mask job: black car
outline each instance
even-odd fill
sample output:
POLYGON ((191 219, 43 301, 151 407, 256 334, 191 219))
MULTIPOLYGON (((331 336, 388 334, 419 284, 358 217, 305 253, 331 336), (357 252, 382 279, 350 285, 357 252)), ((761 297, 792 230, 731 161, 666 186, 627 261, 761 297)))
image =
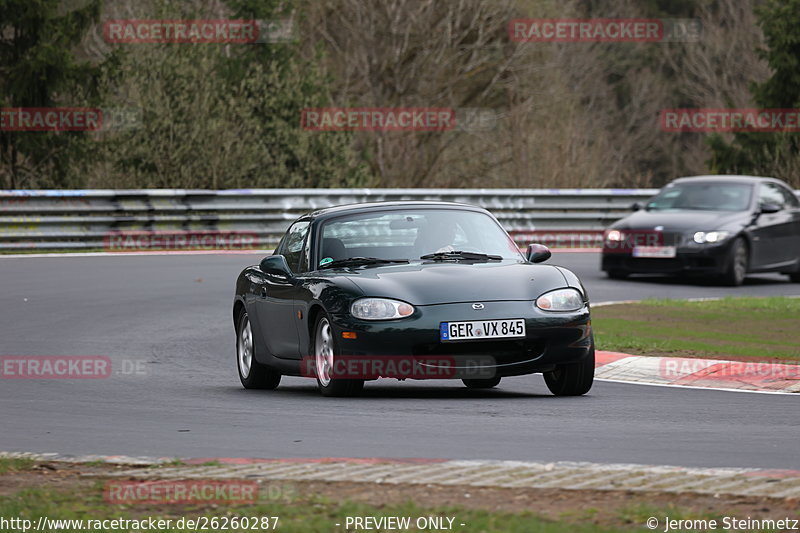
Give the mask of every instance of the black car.
POLYGON ((384 202, 327 208, 304 215, 292 223, 272 256, 244 270, 238 277, 233 309, 239 377, 245 388, 276 388, 282 375, 314 377, 324 396, 357 395, 366 381, 383 377, 402 379, 461 379, 469 388, 492 388, 505 376, 543 373, 547 386, 555 395, 582 395, 590 389, 594 378, 594 345, 587 294, 578 278, 566 268, 537 264, 551 257, 545 246, 531 245, 525 258, 497 220, 486 210, 474 206, 441 202, 384 202))
POLYGON ((601 267, 611 278, 622 279, 634 273, 693 274, 712 276, 728 285, 737 286, 743 283, 747 273, 776 272, 787 274, 793 282, 800 282, 800 202, 794 192, 783 182, 774 178, 739 176, 702 176, 677 179, 669 184, 643 206, 634 203, 634 213, 613 224, 605 232, 601 267))

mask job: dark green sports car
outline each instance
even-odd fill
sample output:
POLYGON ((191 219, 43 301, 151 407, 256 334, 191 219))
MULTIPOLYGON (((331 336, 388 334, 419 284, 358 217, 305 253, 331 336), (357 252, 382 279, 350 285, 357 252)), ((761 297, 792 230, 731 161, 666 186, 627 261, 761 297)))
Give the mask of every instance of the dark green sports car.
POLYGON ((291 224, 272 256, 244 270, 238 277, 233 309, 239 377, 245 388, 277 388, 282 375, 315 377, 321 393, 328 396, 357 395, 366 381, 381 378, 414 379, 461 379, 469 388, 492 388, 505 376, 543 373, 547 386, 556 395, 583 395, 591 388, 594 375, 594 345, 587 294, 578 278, 566 268, 539 264, 551 256, 545 246, 530 245, 526 258, 494 217, 487 210, 471 205, 440 202, 383 202, 326 208, 304 215, 291 224))

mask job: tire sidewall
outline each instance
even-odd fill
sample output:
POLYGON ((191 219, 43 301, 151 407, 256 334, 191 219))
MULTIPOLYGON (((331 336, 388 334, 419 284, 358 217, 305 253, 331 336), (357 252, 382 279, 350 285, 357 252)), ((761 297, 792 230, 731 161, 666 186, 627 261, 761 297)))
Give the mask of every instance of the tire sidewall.
POLYGON ((319 373, 317 367, 317 348, 316 346, 318 337, 323 320, 327 320, 332 333, 331 340, 333 351, 334 365, 339 353, 339 349, 336 337, 333 333, 333 326, 328 315, 325 311, 322 311, 317 315, 314 327, 314 332, 311 344, 313 350, 315 374, 318 387, 322 391, 331 390, 334 383, 333 378, 327 385, 323 385, 318 376, 319 373))
MULTIPOLYGON (((238 318, 236 341, 236 365, 238 374, 243 385, 248 386, 253 373, 253 363, 255 360, 255 343, 253 343, 250 368, 247 376, 243 376, 240 363, 240 349, 242 333, 246 322, 249 322, 249 316, 246 310, 243 310, 238 318)), ((252 323, 251 325, 251 332, 252 330, 252 323)))
POLYGON ((733 286, 738 286, 742 284, 746 277, 750 262, 748 243, 741 237, 737 237, 732 244, 729 252, 725 278, 726 283, 733 286), (738 253, 740 249, 742 249, 745 257, 744 270, 740 278, 736 271, 736 262, 738 253))
POLYGON ((555 371, 545 373, 544 376, 546 384, 551 392, 557 396, 580 396, 586 394, 591 388, 594 382, 595 368, 595 345, 593 335, 591 345, 590 351, 582 361, 557 367, 555 371))
POLYGON ((242 310, 238 323, 236 338, 236 362, 237 370, 241 383, 245 389, 263 389, 272 390, 278 387, 282 377, 280 373, 276 370, 261 364, 256 360, 257 346, 254 331, 254 325, 249 319, 249 315, 246 310, 242 310), (245 321, 245 319, 250 322, 251 335, 253 335, 252 344, 253 342, 249 373, 247 377, 243 377, 239 361, 239 351, 240 339, 245 321))
MULTIPOLYGON (((331 380, 328 385, 323 386, 318 377, 316 378, 318 389, 323 396, 334 397, 339 397, 354 396, 359 394, 363 388, 364 384, 364 379, 335 379, 335 368, 334 368, 331 380)), ((336 363, 336 359, 340 354, 339 344, 335 334, 334 326, 328 314, 323 310, 317 315, 313 331, 313 336, 311 344, 313 350, 315 374, 317 374, 316 361, 316 343, 320 330, 320 324, 326 319, 332 331, 331 340, 333 351, 334 366, 336 363)))

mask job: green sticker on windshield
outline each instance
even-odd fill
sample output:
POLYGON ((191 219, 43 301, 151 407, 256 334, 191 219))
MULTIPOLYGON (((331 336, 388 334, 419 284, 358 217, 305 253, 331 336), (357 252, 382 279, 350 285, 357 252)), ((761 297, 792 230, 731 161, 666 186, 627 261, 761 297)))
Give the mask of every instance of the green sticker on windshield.
POLYGON ((330 257, 325 257, 327 258, 323 258, 319 263, 319 266, 323 266, 332 262, 333 262, 333 259, 330 257))

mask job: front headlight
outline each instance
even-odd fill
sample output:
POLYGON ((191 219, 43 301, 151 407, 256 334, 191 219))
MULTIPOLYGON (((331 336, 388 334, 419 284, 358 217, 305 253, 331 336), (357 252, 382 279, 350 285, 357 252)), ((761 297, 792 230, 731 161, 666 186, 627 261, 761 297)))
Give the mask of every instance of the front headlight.
POLYGON ((696 232, 693 237, 694 242, 699 244, 703 244, 707 243, 711 244, 720 242, 729 236, 730 233, 726 231, 714 231, 710 232, 696 232))
POLYGON ((366 320, 385 320, 403 318, 413 315, 414 309, 412 305, 405 302, 383 298, 362 298, 352 303, 350 311, 355 318, 366 320))
POLYGON ((584 306, 583 295, 576 289, 570 288, 556 290, 546 293, 538 298, 535 302, 537 308, 547 311, 575 311, 580 309, 584 306))
POLYGON ((607 230, 605 233, 605 240, 609 242, 616 242, 623 241, 624 237, 623 233, 618 230, 607 230))

